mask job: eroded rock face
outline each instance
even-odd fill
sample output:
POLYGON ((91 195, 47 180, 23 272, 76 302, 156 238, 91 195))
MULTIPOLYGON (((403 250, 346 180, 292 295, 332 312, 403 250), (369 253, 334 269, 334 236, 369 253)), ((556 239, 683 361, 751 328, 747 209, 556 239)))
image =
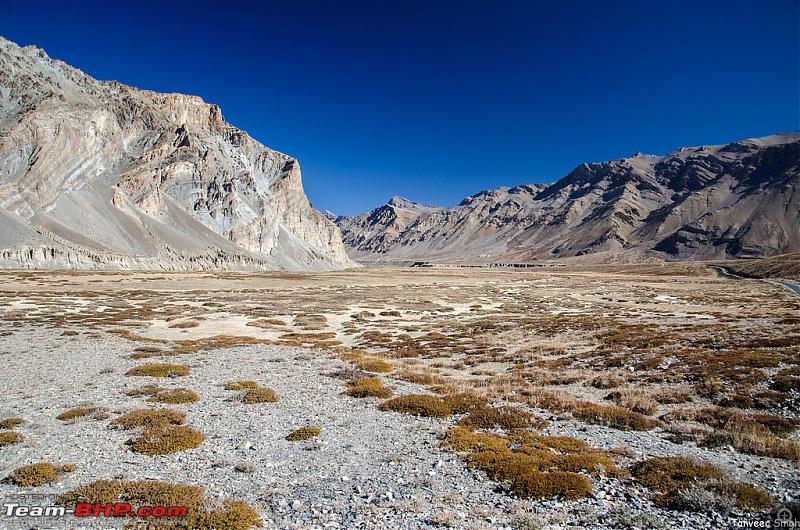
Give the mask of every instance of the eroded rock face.
POLYGON ((749 256, 766 256, 800 251, 800 133, 786 133, 724 145, 680 149, 663 157, 640 154, 610 162, 583 164, 552 185, 521 186, 485 191, 469 197, 457 206, 442 208, 422 208, 409 201, 394 199, 380 208, 356 217, 337 217, 350 256, 362 260, 429 260, 440 261, 507 260, 511 261, 570 257, 592 254, 646 253, 670 259, 718 259, 749 256))
POLYGON ((144 91, 114 82, 98 81, 32 47, 22 48, 0 37, 0 233, 0 266, 190 270, 211 268, 250 269, 322 270, 350 267, 338 228, 312 207, 303 192, 299 165, 295 159, 267 148, 223 120, 220 109, 193 96, 144 91))

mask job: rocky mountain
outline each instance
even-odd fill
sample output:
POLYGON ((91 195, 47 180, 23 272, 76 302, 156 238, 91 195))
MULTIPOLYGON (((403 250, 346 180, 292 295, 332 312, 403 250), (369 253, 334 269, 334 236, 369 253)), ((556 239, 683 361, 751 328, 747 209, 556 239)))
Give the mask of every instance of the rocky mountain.
POLYGON ((680 149, 663 157, 640 154, 610 162, 583 164, 552 185, 528 185, 485 191, 469 197, 457 206, 442 208, 426 207, 398 198, 370 212, 358 216, 337 218, 350 256, 358 260, 519 261, 569 257, 597 253, 645 253, 673 259, 723 259, 752 256, 764 256, 800 251, 800 131, 722 145, 680 149))
POLYGON ((342 244, 339 229, 309 204, 302 186, 299 164, 295 159, 267 148, 224 120, 219 108, 191 95, 151 93, 111 81, 99 81, 31 46, 23 48, 0 37, 0 266, 132 269, 196 270, 213 268, 249 269, 324 270, 352 266, 342 244))

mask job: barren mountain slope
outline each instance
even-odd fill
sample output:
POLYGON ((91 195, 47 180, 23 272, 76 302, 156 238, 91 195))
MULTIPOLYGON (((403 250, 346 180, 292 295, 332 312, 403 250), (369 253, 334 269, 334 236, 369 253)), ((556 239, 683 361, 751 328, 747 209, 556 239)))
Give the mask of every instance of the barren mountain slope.
POLYGON ((351 256, 358 259, 514 260, 561 258, 592 253, 625 251, 653 253, 675 259, 703 259, 769 255, 800 251, 800 133, 787 133, 725 145, 680 149, 663 157, 639 154, 605 163, 583 164, 552 185, 521 186, 485 191, 467 198, 458 206, 419 211, 403 206, 395 199, 385 206, 361 216, 336 218, 351 256))
POLYGON ((219 108, 193 96, 144 91, 111 81, 98 81, 32 47, 22 48, 0 37, 0 261, 0 266, 187 270, 204 268, 319 270, 349 267, 338 229, 311 206, 304 193, 297 160, 267 148, 224 121, 219 108))

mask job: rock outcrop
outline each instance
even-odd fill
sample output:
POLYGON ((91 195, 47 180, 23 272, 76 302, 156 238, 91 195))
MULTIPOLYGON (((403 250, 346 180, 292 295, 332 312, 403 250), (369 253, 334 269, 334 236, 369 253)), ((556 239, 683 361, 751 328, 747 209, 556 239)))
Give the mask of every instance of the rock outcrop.
POLYGON ((111 81, 99 81, 33 47, 22 48, 0 37, 0 267, 31 267, 190 270, 212 269, 329 270, 354 265, 346 255, 339 229, 311 206, 303 190, 298 161, 288 156, 269 149, 225 121, 219 108, 191 95, 151 93, 111 81))
POLYGON ((361 216, 336 218, 350 255, 358 260, 511 261, 558 259, 589 254, 650 254, 671 259, 723 259, 752 256, 766 256, 800 251, 800 133, 795 132, 737 142, 727 145, 683 148, 662 157, 640 154, 604 163, 583 164, 552 185, 533 185, 484 191, 466 198, 460 205, 445 208, 419 207, 412 202, 394 198, 387 204, 361 216))

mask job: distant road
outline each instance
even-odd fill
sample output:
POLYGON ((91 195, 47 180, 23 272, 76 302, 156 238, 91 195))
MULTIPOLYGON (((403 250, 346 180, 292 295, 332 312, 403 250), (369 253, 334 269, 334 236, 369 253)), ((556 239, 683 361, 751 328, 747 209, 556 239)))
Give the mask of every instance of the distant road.
POLYGON ((779 279, 764 279, 764 281, 781 285, 791 290, 796 294, 800 295, 800 284, 791 281, 779 279))
MULTIPOLYGON (((786 287, 798 295, 800 295, 800 284, 792 281, 781 279, 766 279, 759 279, 762 281, 777 284, 786 287)), ((723 276, 738 279, 748 279, 730 272, 726 268, 719 266, 711 266, 711 268, 715 269, 723 276)))

